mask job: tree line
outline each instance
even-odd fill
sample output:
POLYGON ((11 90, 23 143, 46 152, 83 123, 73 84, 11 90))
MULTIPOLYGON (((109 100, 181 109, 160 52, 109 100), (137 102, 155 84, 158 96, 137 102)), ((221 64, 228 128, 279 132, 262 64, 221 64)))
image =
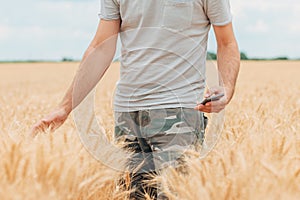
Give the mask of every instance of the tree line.
MULTIPOLYGON (((240 55, 241 60, 289 60, 289 58, 284 56, 280 57, 270 58, 249 58, 245 52, 241 52, 240 55)), ((207 60, 216 60, 217 58, 217 54, 212 52, 207 52, 207 60)))

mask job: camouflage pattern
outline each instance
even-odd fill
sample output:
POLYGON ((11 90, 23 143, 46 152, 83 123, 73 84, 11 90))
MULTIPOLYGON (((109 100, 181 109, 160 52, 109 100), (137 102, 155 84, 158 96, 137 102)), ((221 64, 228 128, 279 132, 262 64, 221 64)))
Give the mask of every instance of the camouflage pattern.
POLYGON ((201 144, 204 138, 204 132, 205 126, 203 114, 200 112, 190 108, 169 108, 165 109, 158 109, 127 112, 115 112, 115 138, 117 142, 126 142, 126 147, 134 152, 131 165, 131 170, 137 170, 136 167, 140 166, 142 172, 153 171, 164 168, 166 166, 172 165, 172 166, 176 165, 177 161, 185 150, 193 148, 198 144, 201 144), (139 165, 143 162, 143 167, 139 165))
MULTIPOLYGON (((122 144, 125 148, 133 153, 128 164, 129 171, 131 172, 133 187, 144 187, 136 190, 144 190, 146 186, 140 183, 140 179, 146 179, 146 174, 157 174, 162 169, 169 166, 178 167, 182 164, 184 151, 190 149, 194 149, 203 142, 204 137, 205 123, 203 113, 190 108, 169 108, 165 109, 157 109, 127 112, 115 112, 115 138, 118 144, 122 144)), ((157 188, 154 187, 149 189, 151 193, 156 193, 157 188)))

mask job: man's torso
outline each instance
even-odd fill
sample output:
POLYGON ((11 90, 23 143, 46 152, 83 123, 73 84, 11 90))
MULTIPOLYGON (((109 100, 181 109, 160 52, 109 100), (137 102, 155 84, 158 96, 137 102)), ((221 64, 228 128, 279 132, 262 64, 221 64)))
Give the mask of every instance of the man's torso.
POLYGON ((153 109, 183 107, 191 108, 195 106, 198 100, 202 99, 202 95, 205 85, 205 64, 208 34, 211 24, 221 26, 231 22, 230 6, 228 0, 101 0, 101 9, 100 18, 108 20, 121 19, 120 33, 120 37, 122 45, 121 62, 121 72, 115 95, 114 107, 115 111, 123 112, 147 109, 153 109))

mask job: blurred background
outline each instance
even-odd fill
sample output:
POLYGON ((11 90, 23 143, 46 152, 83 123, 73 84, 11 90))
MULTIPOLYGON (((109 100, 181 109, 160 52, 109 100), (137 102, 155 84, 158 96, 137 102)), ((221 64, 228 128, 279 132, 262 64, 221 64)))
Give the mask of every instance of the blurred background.
MULTIPOLYGON (((0 10, 0 61, 31 61, 35 60, 44 61, 80 60, 82 55, 95 33, 98 22, 98 14, 100 7, 100 0, 50 0, 4 1, 2 0, 0 10)), ((246 1, 236 0, 231 0, 234 27, 241 51, 243 52, 242 58, 247 59, 300 59, 300 26, 299 22, 300 18, 300 3, 296 0, 267 0, 263 1, 259 0, 246 1)), ((209 43, 209 51, 214 54, 216 50, 215 42, 212 31, 209 43)))

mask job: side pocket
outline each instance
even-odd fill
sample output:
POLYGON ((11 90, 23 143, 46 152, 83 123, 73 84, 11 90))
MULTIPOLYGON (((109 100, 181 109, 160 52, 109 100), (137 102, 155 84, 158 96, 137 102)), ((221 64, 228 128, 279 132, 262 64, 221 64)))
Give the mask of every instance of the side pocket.
POLYGON ((201 112, 201 121, 200 119, 201 123, 200 134, 200 139, 199 137, 200 141, 200 144, 203 144, 205 137, 205 130, 207 126, 208 122, 208 118, 204 115, 205 114, 201 112))
POLYGON ((202 113, 203 115, 204 128, 204 132, 206 128, 208 123, 208 118, 203 114, 205 113, 202 113))

